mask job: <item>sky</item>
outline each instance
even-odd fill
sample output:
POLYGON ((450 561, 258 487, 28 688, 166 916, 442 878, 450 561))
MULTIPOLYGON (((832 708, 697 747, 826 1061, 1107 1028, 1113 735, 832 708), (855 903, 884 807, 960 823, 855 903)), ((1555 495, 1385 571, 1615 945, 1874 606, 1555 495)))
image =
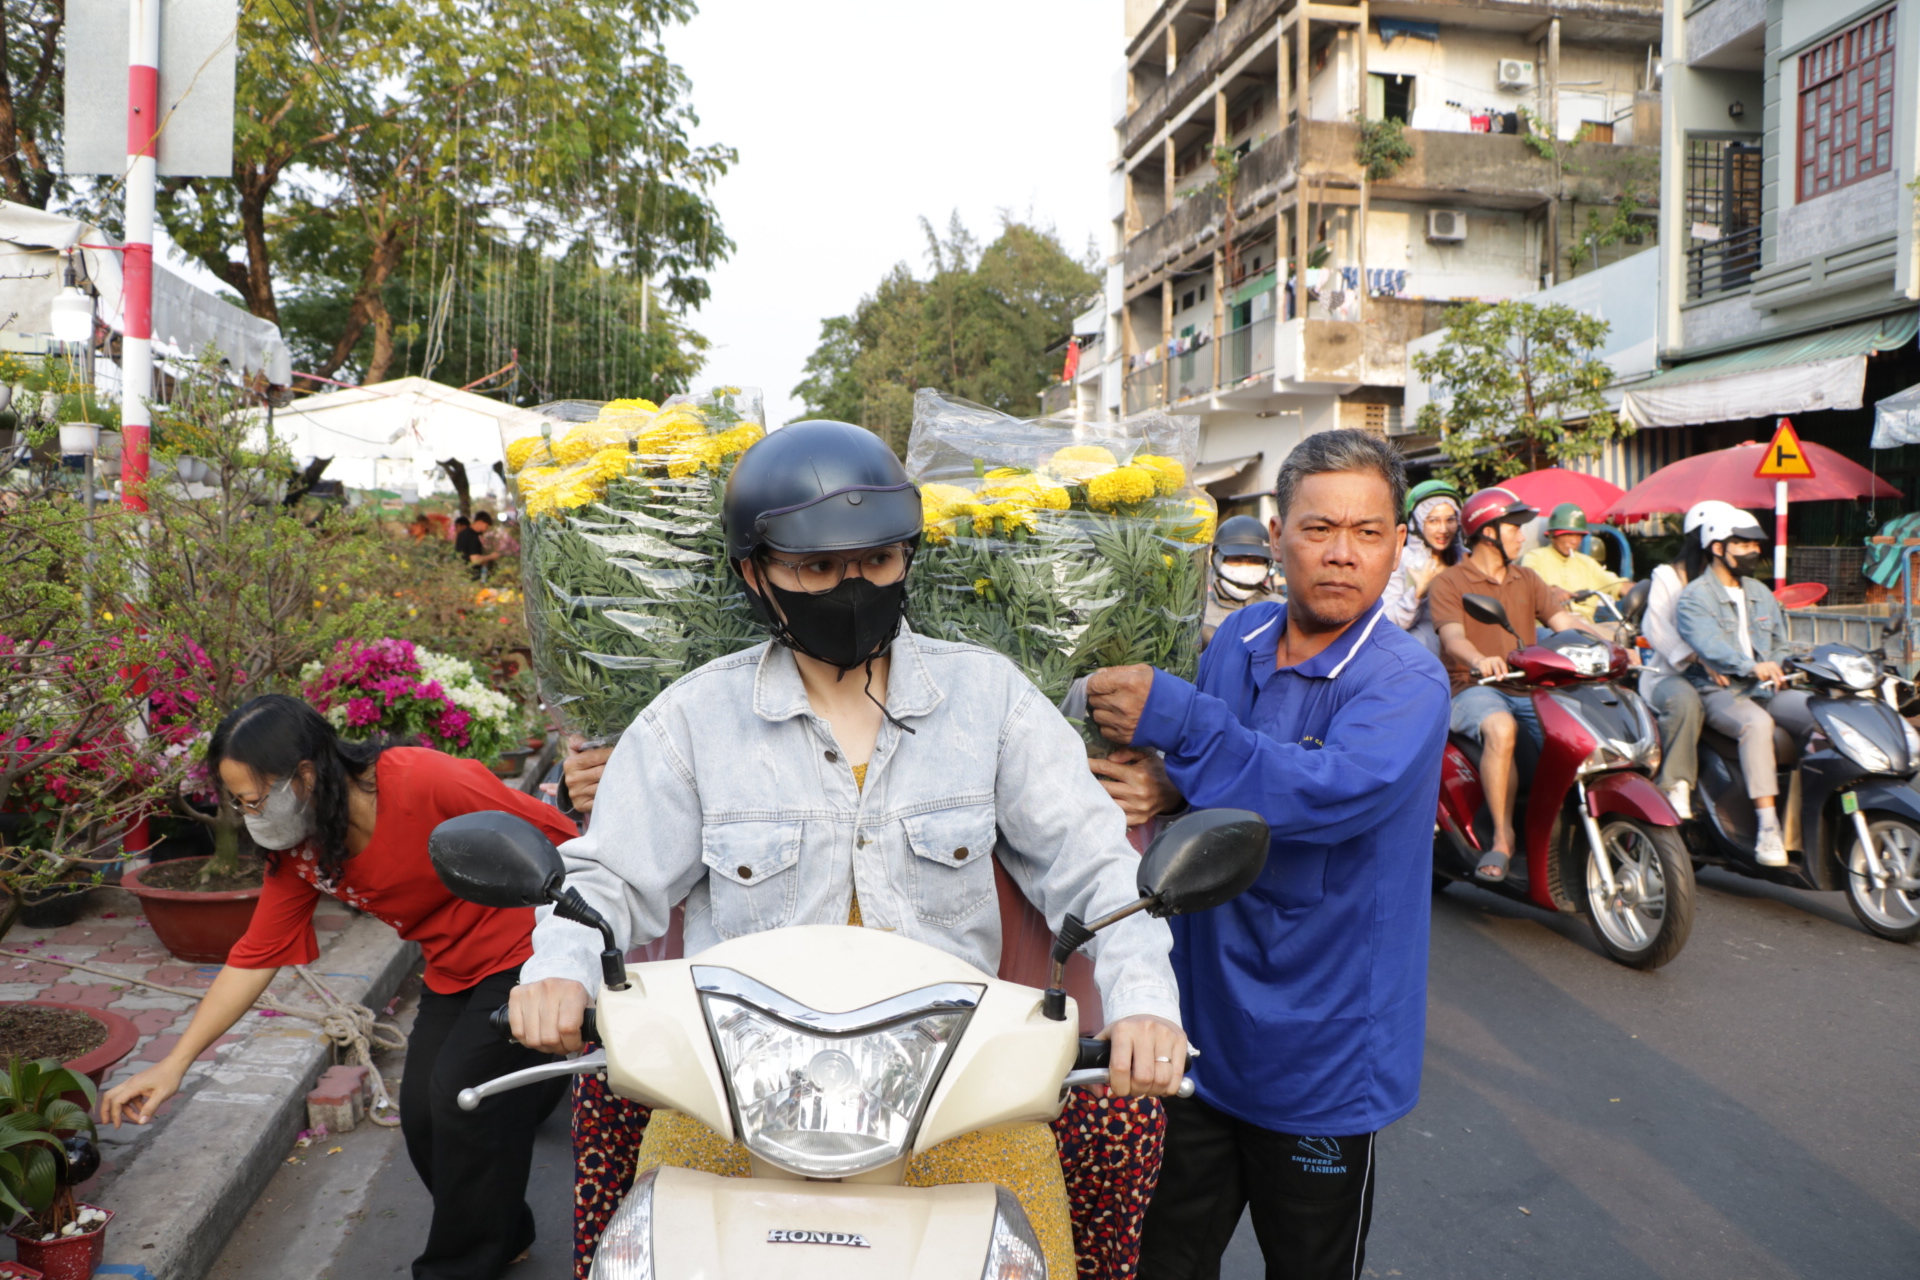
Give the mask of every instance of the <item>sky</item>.
POLYGON ((1102 254, 1108 249, 1113 82, 1123 63, 1122 0, 810 0, 702 0, 702 13, 665 37, 668 53, 690 76, 701 141, 736 147, 740 162, 713 192, 721 219, 737 250, 711 277, 712 297, 688 319, 714 343, 700 380, 761 386, 770 422, 785 421, 803 408, 791 395, 826 317, 849 313, 897 261, 926 272, 924 216, 942 233, 955 209, 983 243, 992 239, 1003 213, 1055 227, 1068 251, 1080 257, 1093 235, 1102 254))

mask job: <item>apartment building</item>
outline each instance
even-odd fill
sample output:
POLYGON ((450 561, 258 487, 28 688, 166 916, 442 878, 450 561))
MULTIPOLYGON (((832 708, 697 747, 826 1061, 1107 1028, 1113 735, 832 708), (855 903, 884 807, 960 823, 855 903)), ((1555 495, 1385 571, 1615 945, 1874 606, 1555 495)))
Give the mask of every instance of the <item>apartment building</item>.
POLYGON ((1375 0, 1359 3, 1256 0, 1125 0, 1127 63, 1115 93, 1114 246, 1104 298, 1075 325, 1101 359, 1082 358, 1075 390, 1053 393, 1086 416, 1116 417, 1163 405, 1202 416, 1205 477, 1225 500, 1269 487, 1281 458, 1307 432, 1345 425, 1404 435, 1405 343, 1440 326, 1449 303, 1526 294, 1638 252, 1658 235, 1661 11, 1657 0, 1589 0, 1561 5, 1504 0, 1375 0), (1401 162, 1364 164, 1396 130, 1411 147, 1401 162))
MULTIPOLYGON (((1659 344, 1665 371, 1627 395, 1627 411, 1645 429, 1685 432, 1699 450, 1767 436, 1777 415, 1791 415, 1802 434, 1873 466, 1908 493, 1907 510, 1920 486, 1920 447, 1869 451, 1873 402, 1920 381, 1915 334, 1920 325, 1920 250, 1916 249, 1915 183, 1920 155, 1920 4, 1903 0, 1670 0, 1667 6, 1659 344)), ((1794 512, 1796 539, 1850 541, 1893 511, 1822 502, 1794 512)))

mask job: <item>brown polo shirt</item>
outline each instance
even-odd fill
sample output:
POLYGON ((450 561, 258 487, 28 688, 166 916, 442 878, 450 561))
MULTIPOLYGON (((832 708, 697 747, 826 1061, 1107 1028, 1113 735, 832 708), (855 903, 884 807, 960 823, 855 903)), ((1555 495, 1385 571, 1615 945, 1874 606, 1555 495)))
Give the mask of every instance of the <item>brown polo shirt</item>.
MULTIPOLYGON (((1435 630, 1450 622, 1462 624, 1469 642, 1483 655, 1504 657, 1514 649, 1514 637, 1498 626, 1478 622, 1465 613, 1462 601, 1465 594, 1483 594, 1499 600, 1519 635, 1530 642, 1529 618, 1544 625, 1558 610, 1551 588, 1539 575, 1517 563, 1508 566, 1505 583, 1496 583, 1468 559, 1444 570, 1428 589, 1435 630)), ((1443 647, 1442 657, 1455 694, 1472 685, 1476 677, 1472 669, 1458 663, 1443 647)))

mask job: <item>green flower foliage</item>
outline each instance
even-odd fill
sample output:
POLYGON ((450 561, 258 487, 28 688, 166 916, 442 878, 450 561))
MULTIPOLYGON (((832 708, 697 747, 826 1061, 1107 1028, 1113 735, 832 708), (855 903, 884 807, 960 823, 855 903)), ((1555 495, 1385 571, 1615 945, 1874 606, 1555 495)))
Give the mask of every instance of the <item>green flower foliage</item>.
POLYGON ((31 1215, 42 1225, 56 1230, 72 1217, 71 1190, 64 1180, 65 1162, 60 1143, 64 1137, 81 1134, 93 1137, 96 1131, 89 1113, 97 1095, 93 1082, 52 1060, 28 1061, 13 1058, 0 1076, 0 1202, 17 1215, 31 1215), (65 1096, 76 1092, 86 1100, 84 1106, 65 1096))

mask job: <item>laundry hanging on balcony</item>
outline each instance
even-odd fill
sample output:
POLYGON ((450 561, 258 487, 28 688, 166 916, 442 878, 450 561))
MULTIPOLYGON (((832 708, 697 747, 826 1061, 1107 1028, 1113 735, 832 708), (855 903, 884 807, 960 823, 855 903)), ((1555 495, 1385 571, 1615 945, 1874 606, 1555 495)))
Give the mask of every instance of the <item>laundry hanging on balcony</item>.
MULTIPOLYGON (((1384 296, 1397 297, 1405 294, 1408 275, 1407 269, 1370 268, 1365 270, 1366 294, 1375 297, 1384 296)), ((1348 266, 1340 268, 1341 278, 1349 291, 1358 291, 1360 287, 1360 268, 1348 266)))

